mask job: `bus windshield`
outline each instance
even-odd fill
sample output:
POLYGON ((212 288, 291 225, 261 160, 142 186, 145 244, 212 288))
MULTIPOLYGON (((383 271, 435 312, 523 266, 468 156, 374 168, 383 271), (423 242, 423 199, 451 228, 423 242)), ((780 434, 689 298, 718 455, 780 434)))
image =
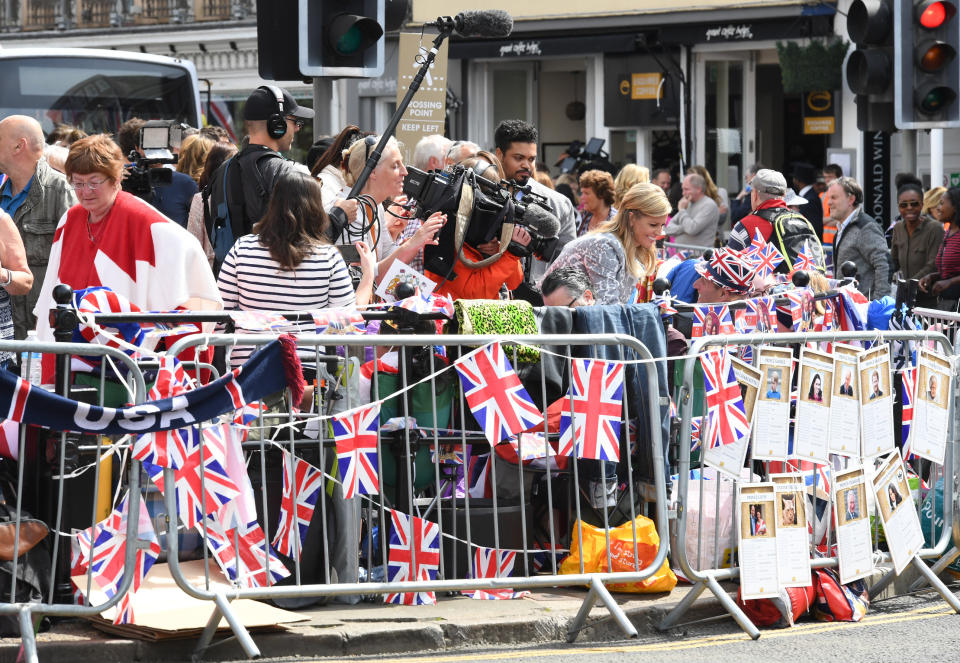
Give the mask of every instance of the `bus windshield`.
POLYGON ((16 113, 36 117, 45 132, 50 132, 57 123, 71 124, 90 134, 103 132, 115 134, 120 124, 131 118, 176 120, 196 126, 198 115, 194 80, 187 68, 153 62, 82 56, 22 56, 8 51, 0 56, 0 118, 16 113))

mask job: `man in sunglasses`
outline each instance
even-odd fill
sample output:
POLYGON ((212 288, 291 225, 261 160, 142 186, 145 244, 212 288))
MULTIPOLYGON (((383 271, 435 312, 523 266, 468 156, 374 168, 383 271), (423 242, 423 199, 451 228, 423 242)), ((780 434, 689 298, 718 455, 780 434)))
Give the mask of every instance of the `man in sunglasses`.
POLYGON ((281 153, 289 150, 297 133, 314 115, 313 109, 301 107, 287 90, 273 86, 262 86, 252 91, 244 106, 244 116, 247 133, 247 142, 236 156, 221 165, 211 178, 206 202, 212 218, 216 219, 217 212, 223 201, 227 201, 234 240, 251 232, 252 227, 265 213, 274 184, 282 172, 305 169, 301 164, 284 158, 281 153), (225 174, 229 178, 224 182, 225 174))

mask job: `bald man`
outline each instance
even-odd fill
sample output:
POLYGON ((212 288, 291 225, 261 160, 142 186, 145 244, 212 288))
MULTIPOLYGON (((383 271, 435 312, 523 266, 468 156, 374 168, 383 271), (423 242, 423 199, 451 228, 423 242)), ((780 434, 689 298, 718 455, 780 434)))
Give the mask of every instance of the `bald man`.
POLYGON ((32 117, 13 115, 0 120, 0 172, 4 176, 0 191, 0 207, 11 216, 22 237, 28 265, 34 277, 33 286, 27 295, 12 296, 12 302, 15 338, 26 339, 27 331, 35 328, 36 320, 32 313, 37 301, 40 287, 43 282, 54 232, 60 219, 70 207, 76 203, 76 198, 64 175, 50 167, 44 157, 44 137, 40 124, 32 117))

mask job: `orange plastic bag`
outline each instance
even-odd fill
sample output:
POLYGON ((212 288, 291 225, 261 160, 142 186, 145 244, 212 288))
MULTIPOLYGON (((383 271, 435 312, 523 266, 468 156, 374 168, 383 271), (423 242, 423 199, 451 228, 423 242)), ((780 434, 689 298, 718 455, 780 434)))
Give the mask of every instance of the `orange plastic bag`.
MULTIPOLYGON (((641 570, 655 559, 660 540, 653 521, 643 516, 638 516, 633 523, 628 522, 610 531, 610 560, 613 572, 635 572, 633 524, 636 524, 637 557, 641 570)), ((583 545, 583 573, 608 572, 605 531, 586 523, 574 523, 571 544, 571 553, 561 562, 559 574, 580 574, 579 538, 582 525, 583 545)), ((670 592, 676 585, 677 579, 666 558, 659 570, 651 576, 639 582, 607 584, 608 590, 616 592, 645 593, 670 592)))

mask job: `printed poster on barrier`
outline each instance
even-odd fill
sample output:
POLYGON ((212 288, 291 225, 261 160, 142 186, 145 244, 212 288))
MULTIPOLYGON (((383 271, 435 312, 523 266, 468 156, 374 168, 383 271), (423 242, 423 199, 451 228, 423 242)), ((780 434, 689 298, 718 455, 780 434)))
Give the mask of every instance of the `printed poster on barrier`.
POLYGON ((866 481, 862 467, 837 472, 834 476, 833 489, 833 501, 835 510, 838 554, 839 562, 838 570, 842 583, 847 583, 871 574, 874 567, 870 524, 867 511, 866 492, 866 481))
POLYGON ((793 357, 791 349, 768 346, 762 346, 759 351, 758 366, 762 379, 754 424, 753 449, 753 458, 768 460, 787 460, 789 448, 790 392, 792 381, 792 369, 793 357))
POLYGON ((858 359, 862 349, 844 344, 833 344, 834 379, 829 417, 829 449, 830 453, 846 456, 855 456, 860 454, 860 410, 858 368, 858 359))
POLYGON ((861 407, 861 455, 865 458, 872 458, 892 451, 895 447, 893 414, 894 400, 891 387, 892 381, 889 346, 882 345, 861 353, 859 360, 859 383, 861 407))
POLYGON ((885 536, 894 566, 895 572, 899 575, 924 545, 924 538, 918 515, 908 483, 906 471, 900 454, 895 452, 880 461, 873 483, 872 488, 883 527, 885 536))
POLYGON ((809 536, 807 524, 804 476, 798 473, 770 475, 774 487, 777 530, 776 538, 778 551, 779 573, 779 582, 782 587, 810 586, 812 579, 810 569, 809 536))
POLYGON ((952 401, 951 363, 944 355, 920 347, 917 352, 917 373, 916 392, 913 408, 913 419, 910 427, 909 446, 913 454, 927 459, 939 464, 943 464, 946 447, 949 412, 949 405, 952 401))
POLYGON ((740 571, 741 595, 743 599, 769 598, 778 596, 780 587, 779 582, 777 532, 774 483, 759 483, 755 484, 737 484, 737 512, 739 516, 738 536, 740 571))
POLYGON ((808 348, 802 348, 801 355, 794 446, 794 455, 803 459, 825 464, 829 462, 830 411, 834 376, 833 367, 834 363, 832 355, 808 348))
MULTIPOLYGON (((743 467, 749 443, 749 437, 743 437, 736 442, 714 447, 704 445, 704 464, 714 468, 735 480, 740 478, 740 472, 743 467)), ((731 358, 731 364, 735 378, 738 384, 744 405, 744 411, 748 422, 752 423, 760 385, 760 374, 757 369, 736 358, 731 358)), ((713 422, 706 415, 703 419, 701 440, 710 440, 709 427, 713 422)))

